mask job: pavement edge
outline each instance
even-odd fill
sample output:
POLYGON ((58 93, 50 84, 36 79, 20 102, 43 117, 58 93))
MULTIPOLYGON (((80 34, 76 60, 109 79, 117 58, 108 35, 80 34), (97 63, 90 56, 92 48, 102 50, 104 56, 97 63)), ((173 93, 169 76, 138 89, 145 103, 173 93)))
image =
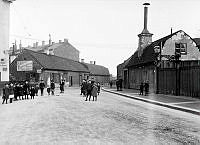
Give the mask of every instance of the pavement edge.
POLYGON ((200 111, 184 107, 182 107, 178 106, 165 103, 157 102, 159 101, 154 101, 149 99, 145 99, 134 96, 133 96, 126 94, 113 91, 105 89, 106 88, 102 88, 102 90, 107 92, 115 94, 128 98, 137 100, 142 101, 147 103, 151 103, 152 104, 161 106, 177 110, 182 111, 189 113, 195 114, 196 115, 200 115, 200 111))

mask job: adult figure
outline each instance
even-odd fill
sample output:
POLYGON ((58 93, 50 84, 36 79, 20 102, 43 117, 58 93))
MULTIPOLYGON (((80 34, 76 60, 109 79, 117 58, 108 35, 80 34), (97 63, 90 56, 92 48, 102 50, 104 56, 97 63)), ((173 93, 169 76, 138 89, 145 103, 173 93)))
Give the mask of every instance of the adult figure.
POLYGON ((116 80, 116 83, 117 91, 119 91, 119 80, 116 80))
POLYGON ((86 95, 86 91, 87 87, 86 85, 87 85, 85 80, 83 80, 83 82, 81 84, 81 94, 80 95, 84 94, 83 95, 84 97, 86 95))
POLYGON ((2 96, 3 101, 2 104, 4 104, 5 100, 7 105, 7 102, 8 98, 9 99, 10 90, 9 89, 9 85, 7 84, 6 83, 3 89, 3 98, 2 96))
POLYGON ((20 84, 19 83, 17 84, 16 85, 14 92, 14 96, 16 92, 16 97, 20 97, 19 98, 20 101, 21 99, 20 95, 21 96, 20 90, 20 84))
POLYGON ((28 99, 28 96, 30 91, 30 87, 28 82, 27 80, 23 86, 23 90, 25 98, 26 99, 28 99))
POLYGON ((40 90, 41 92, 41 96, 43 96, 43 92, 45 87, 45 85, 43 80, 42 79, 39 85, 40 90))
POLYGON ((99 96, 100 92, 101 86, 99 82, 97 84, 97 93, 99 96))
POLYGON ((96 83, 93 83, 91 92, 91 96, 93 96, 93 101, 97 101, 97 98, 98 88, 96 83))
POLYGON ((65 83, 64 80, 61 80, 60 85, 60 90, 61 92, 59 93, 64 93, 64 87, 65 83))
POLYGON ((37 82, 35 85, 35 95, 38 96, 38 94, 39 86, 37 82))
POLYGON ((112 88, 113 83, 114 82, 110 81, 110 88, 112 88))
POLYGON ((54 81, 52 79, 51 82, 51 86, 50 84, 51 91, 51 95, 54 95, 55 85, 54 81))
POLYGON ((23 95, 24 97, 23 84, 20 84, 19 87, 19 99, 21 95, 22 96, 22 100, 24 100, 23 95))
POLYGON ((143 82, 141 82, 140 87, 140 95, 143 95, 144 86, 143 82))
POLYGON ((17 99, 18 95, 18 84, 14 84, 13 87, 14 99, 15 100, 19 100, 17 99))
POLYGON ((149 82, 147 80, 144 85, 145 92, 145 96, 148 95, 149 91, 149 82))
POLYGON ((86 100, 84 101, 87 101, 88 99, 89 96, 89 100, 90 102, 91 97, 92 85, 90 80, 89 82, 88 80, 87 87, 87 91, 86 100))

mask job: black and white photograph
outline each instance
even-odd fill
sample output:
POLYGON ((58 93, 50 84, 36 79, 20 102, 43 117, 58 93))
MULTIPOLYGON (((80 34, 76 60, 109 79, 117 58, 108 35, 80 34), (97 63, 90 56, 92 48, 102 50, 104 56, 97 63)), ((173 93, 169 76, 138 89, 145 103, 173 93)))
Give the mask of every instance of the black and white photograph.
POLYGON ((0 0, 0 120, 0 145, 200 145, 200 22, 199 18, 200 10, 200 0, 0 0))

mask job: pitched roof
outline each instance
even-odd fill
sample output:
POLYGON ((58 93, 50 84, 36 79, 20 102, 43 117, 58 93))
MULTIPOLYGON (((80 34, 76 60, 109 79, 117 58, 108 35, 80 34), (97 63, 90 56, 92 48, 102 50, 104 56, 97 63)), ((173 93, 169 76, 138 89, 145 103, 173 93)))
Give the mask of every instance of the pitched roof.
POLYGON ((157 40, 153 42, 144 49, 142 54, 141 57, 138 57, 138 51, 135 52, 132 56, 128 63, 125 67, 136 66, 144 65, 145 64, 149 63, 153 63, 156 59, 157 56, 154 51, 154 47, 157 46, 161 46, 161 43, 163 46, 165 42, 174 35, 180 32, 184 32, 181 30, 178 31, 173 33, 157 40))
POLYGON ((49 49, 56 49, 60 47, 67 47, 73 49, 77 51, 80 51, 78 50, 68 42, 58 42, 60 43, 55 43, 49 46, 50 45, 46 45, 34 47, 28 47, 24 49, 27 49, 38 52, 42 52, 48 48, 49 49))
POLYGON ((200 38, 194 38, 192 39, 196 42, 197 46, 200 46, 200 38))
POLYGON ((100 65, 85 63, 81 63, 85 65, 86 65, 86 66, 90 72, 90 74, 95 75, 105 76, 109 76, 110 74, 108 68, 105 67, 100 65))
POLYGON ((48 55, 46 54, 33 51, 25 49, 23 52, 28 53, 44 68, 42 69, 51 70, 57 70, 66 71, 83 72, 89 72, 87 68, 88 67, 86 67, 81 63, 77 61, 71 60, 66 58, 62 58, 57 56, 52 55, 48 55))
POLYGON ((62 47, 66 48, 66 47, 70 49, 73 49, 79 52, 79 50, 77 49, 72 45, 68 42, 62 42, 58 43, 55 43, 47 48, 52 49, 58 49, 56 48, 62 47))

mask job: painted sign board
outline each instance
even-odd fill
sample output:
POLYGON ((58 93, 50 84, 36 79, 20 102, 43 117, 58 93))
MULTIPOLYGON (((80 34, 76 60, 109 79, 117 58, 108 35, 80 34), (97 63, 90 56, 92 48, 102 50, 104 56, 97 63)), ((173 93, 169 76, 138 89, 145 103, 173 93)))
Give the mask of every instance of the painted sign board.
POLYGON ((17 61, 17 71, 32 71, 33 69, 33 62, 31 61, 17 61))

